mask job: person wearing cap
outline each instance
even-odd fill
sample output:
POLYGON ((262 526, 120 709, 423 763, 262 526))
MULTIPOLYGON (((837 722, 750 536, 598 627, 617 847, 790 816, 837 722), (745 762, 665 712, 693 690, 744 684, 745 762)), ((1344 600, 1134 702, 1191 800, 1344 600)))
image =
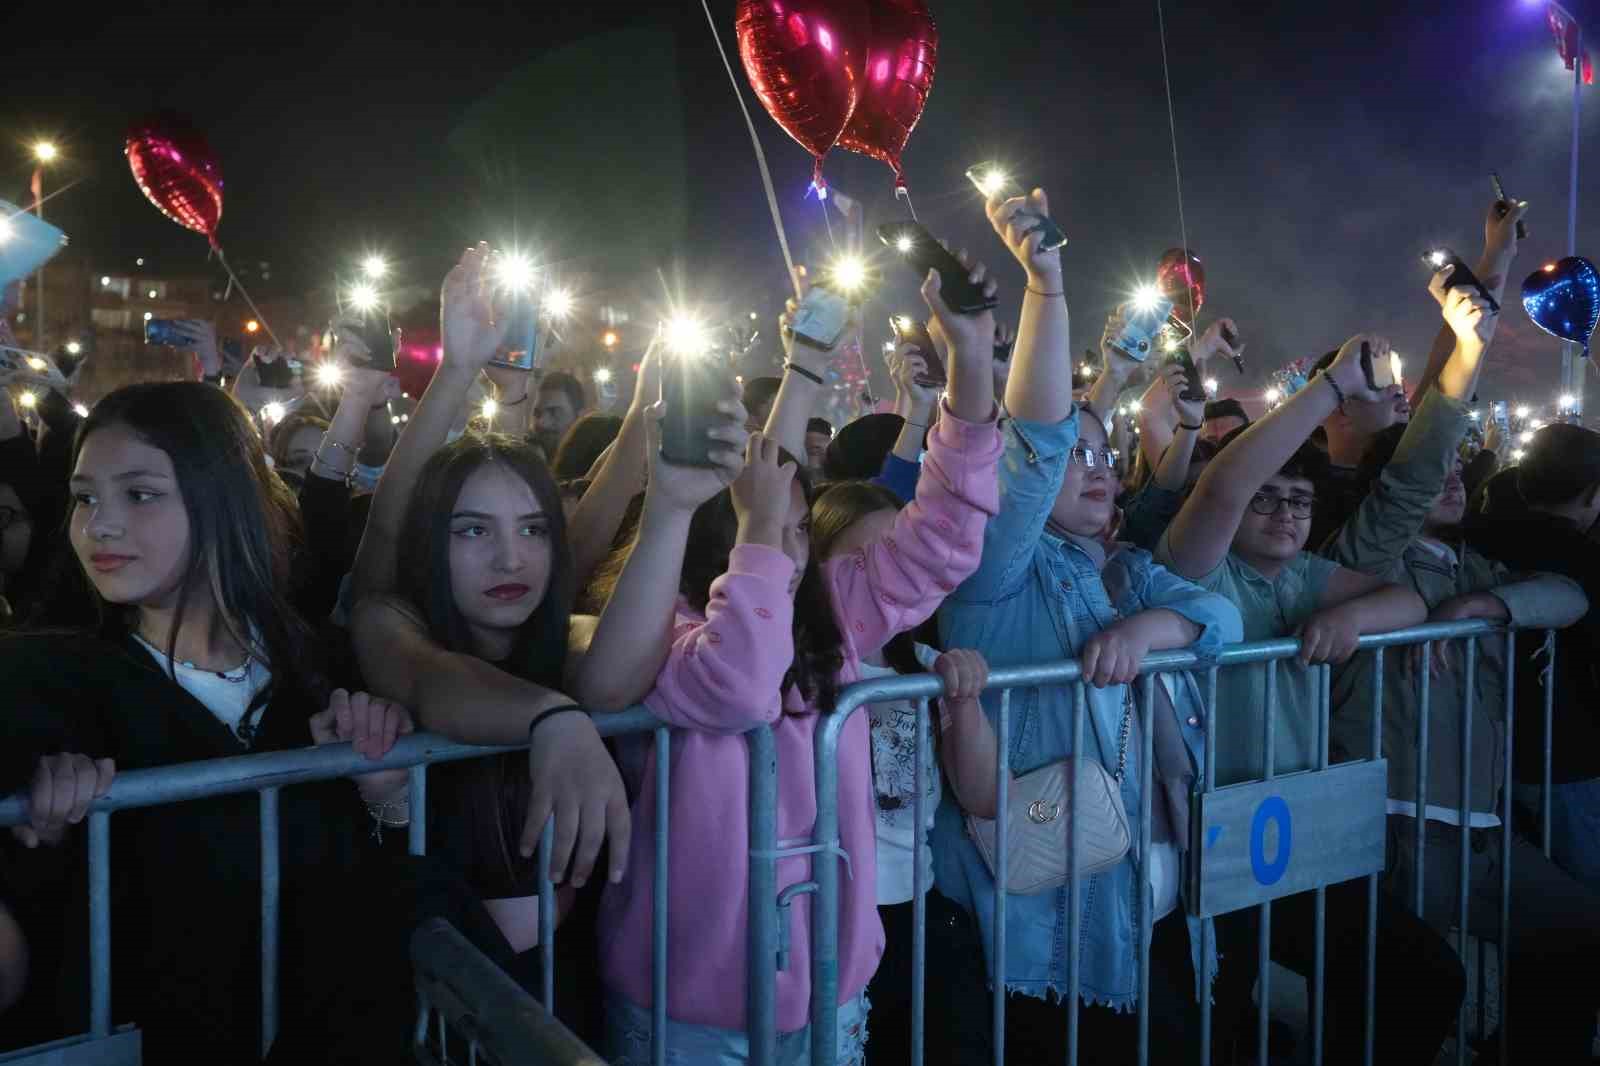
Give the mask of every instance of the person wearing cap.
MULTIPOLYGON (((1600 561, 1592 536, 1600 516, 1600 434, 1574 425, 1554 424, 1537 431, 1521 462, 1491 479, 1486 511, 1469 517, 1466 533, 1471 544, 1485 554, 1515 568, 1536 566, 1576 579, 1593 603, 1600 600, 1600 561)), ((1552 781, 1550 821, 1552 860, 1591 888, 1600 891, 1600 671, 1600 613, 1592 610, 1578 624, 1557 634, 1554 663, 1556 684, 1550 746, 1552 781)), ((1537 811, 1546 748, 1541 671, 1527 670, 1518 674, 1513 769, 1523 805, 1537 811)), ((1542 645, 1543 633, 1526 633, 1518 640, 1524 663, 1542 645)))

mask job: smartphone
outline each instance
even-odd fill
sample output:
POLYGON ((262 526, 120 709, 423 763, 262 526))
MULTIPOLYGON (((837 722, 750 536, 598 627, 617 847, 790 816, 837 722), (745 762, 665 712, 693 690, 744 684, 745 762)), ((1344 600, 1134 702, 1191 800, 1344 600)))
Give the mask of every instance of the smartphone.
POLYGON ((1504 400, 1490 402, 1490 419, 1501 429, 1502 435, 1509 434, 1510 430, 1510 415, 1509 402, 1504 400))
POLYGON ((925 362, 925 372, 913 379, 920 387, 943 388, 948 384, 947 370, 924 323, 909 316, 893 316, 890 320, 891 327, 895 334, 897 345, 908 344, 915 347, 925 362))
POLYGON ((503 349, 490 360, 491 365, 527 371, 539 370, 542 365, 542 342, 543 338, 537 296, 532 291, 523 290, 510 293, 503 297, 508 303, 503 312, 511 317, 503 349))
POLYGON ((849 306, 845 298, 822 284, 813 284, 799 304, 791 326, 795 339, 811 347, 825 351, 833 349, 846 328, 849 318, 849 306))
POLYGON ((1500 310, 1499 304, 1463 260, 1448 248, 1442 247, 1431 251, 1423 256, 1423 262, 1436 272, 1453 265, 1454 269, 1447 283, 1447 288, 1468 287, 1474 288, 1489 305, 1491 314, 1498 314, 1500 310))
POLYGON ((888 247, 900 253, 920 280, 931 269, 937 270, 941 278, 941 295, 947 305, 962 314, 977 314, 995 307, 998 301, 994 297, 986 296, 982 288, 970 282, 969 271, 956 256, 943 247, 921 224, 913 221, 901 221, 878 226, 878 238, 888 247))
POLYGON ((366 356, 355 354, 350 355, 352 363, 376 370, 393 371, 395 366, 396 339, 385 308, 375 307, 365 311, 347 310, 329 324, 336 345, 347 340, 360 344, 367 352, 366 356))
MULTIPOLYGON (((1004 200, 1025 196, 1025 191, 1016 183, 1008 178, 999 177, 993 168, 979 165, 967 169, 966 176, 986 199, 998 198, 1004 200)), ((1057 223, 1049 217, 1036 212, 1028 211, 1019 214, 1036 221, 1032 231, 1042 232, 1040 251, 1054 251, 1066 246, 1068 239, 1057 223)))
POLYGON ((1185 384, 1180 394, 1180 398, 1194 402, 1204 402, 1208 398, 1205 391, 1204 382, 1186 346, 1181 346, 1171 353, 1167 362, 1182 365, 1185 375, 1185 384))
POLYGON ((1153 349, 1155 340, 1172 309, 1172 301, 1163 296, 1157 297, 1147 309, 1139 310, 1128 304, 1128 314, 1121 331, 1111 344, 1136 362, 1145 362, 1153 349))
POLYGON ((1376 392, 1378 388, 1374 374, 1373 355, 1369 342, 1363 341, 1361 349, 1360 363, 1369 390, 1376 392))
MULTIPOLYGON (((1499 216, 1503 218, 1509 212, 1514 201, 1508 196, 1498 172, 1491 172, 1491 181, 1497 200, 1496 209, 1499 216)), ((1516 235, 1519 240, 1527 238, 1526 224, 1520 220, 1516 224, 1516 235)))
POLYGON ((1222 339, 1227 343, 1233 352, 1231 359, 1240 375, 1245 372, 1245 366, 1243 358, 1243 350, 1239 342, 1238 334, 1224 323, 1220 330, 1222 339))
POLYGON ((660 452, 662 458, 677 465, 707 468, 714 465, 709 458, 710 451, 722 445, 707 436, 709 430, 728 424, 728 416, 716 407, 727 392, 729 371, 723 356, 714 351, 670 357, 662 366, 660 394, 664 407, 660 452))

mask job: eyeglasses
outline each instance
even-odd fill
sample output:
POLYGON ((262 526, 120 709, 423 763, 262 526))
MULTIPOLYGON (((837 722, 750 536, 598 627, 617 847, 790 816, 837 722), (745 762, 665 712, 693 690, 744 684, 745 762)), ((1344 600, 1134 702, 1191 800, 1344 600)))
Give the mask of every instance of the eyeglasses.
POLYGON ((1314 497, 1303 495, 1281 496, 1268 492, 1258 492, 1252 496, 1249 506, 1251 511, 1258 515, 1269 517, 1277 513, 1281 506, 1286 505, 1291 516, 1297 519, 1305 519, 1311 517, 1314 503, 1314 497))
POLYGON ((1080 444, 1074 446, 1069 453, 1069 460, 1074 464, 1093 470, 1098 464, 1103 464, 1106 469, 1113 470, 1120 456, 1120 452, 1109 447, 1095 450, 1085 445, 1080 444))

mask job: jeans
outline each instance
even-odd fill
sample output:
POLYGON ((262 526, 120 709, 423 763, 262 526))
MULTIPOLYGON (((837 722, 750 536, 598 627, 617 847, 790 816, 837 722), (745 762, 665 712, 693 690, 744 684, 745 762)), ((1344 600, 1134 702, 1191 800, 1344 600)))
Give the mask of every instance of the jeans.
MULTIPOLYGON (((1600 892, 1600 778, 1553 784, 1551 810, 1551 860, 1593 891, 1600 892)), ((1536 815, 1540 812, 1539 786, 1518 785, 1517 795, 1520 805, 1536 815)))
MULTIPOLYGON (((989 1026, 989 1003, 987 983, 982 967, 981 942, 976 924, 964 909, 934 889, 927 892, 927 921, 923 1029, 925 1066, 939 1066, 960 1060, 957 1050, 971 1028, 989 1026)), ((873 1011, 870 1037, 866 1046, 866 1066, 905 1066, 911 1058, 914 902, 879 907, 887 943, 877 972, 868 988, 873 1011)))
MULTIPOLYGON (((1511 901, 1507 970, 1509 977, 1508 1006, 1501 1023, 1509 1027, 1508 1041, 1516 1061, 1548 1065, 1589 1063, 1600 989, 1592 975, 1595 960, 1600 957, 1600 896, 1568 875, 1521 838, 1513 837, 1510 869, 1511 901)), ((1471 831, 1467 890, 1469 934, 1498 942, 1502 865, 1502 833, 1499 828, 1471 831)), ((1458 866, 1461 831, 1456 827, 1430 822, 1424 836, 1424 918, 1442 933, 1456 921, 1459 901, 1458 866)), ((1415 891, 1414 820, 1400 816, 1390 816, 1392 886, 1402 900, 1411 900, 1415 891)))
MULTIPOLYGON (((746 1032, 680 1022, 668 1018, 666 1062, 671 1066, 740 1066, 749 1060, 749 1043, 746 1032)), ((651 1011, 640 1007, 609 989, 606 995, 606 1061, 613 1066, 648 1066, 651 1061, 651 1011)), ((864 993, 838 1007, 838 1066, 862 1066, 867 1035, 867 1016, 871 1005, 864 993)), ((810 1066, 810 1033, 808 1028, 777 1035, 777 1066, 810 1066)))

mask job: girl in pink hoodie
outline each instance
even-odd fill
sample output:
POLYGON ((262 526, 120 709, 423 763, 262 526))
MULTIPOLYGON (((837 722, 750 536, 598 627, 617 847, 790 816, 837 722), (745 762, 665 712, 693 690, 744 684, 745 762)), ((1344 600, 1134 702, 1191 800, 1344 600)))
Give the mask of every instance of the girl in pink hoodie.
MULTIPOLYGON (((985 522, 998 508, 995 465, 1000 453, 992 379, 993 315, 957 316, 938 297, 938 275, 930 275, 923 291, 953 349, 944 409, 931 437, 916 495, 883 538, 820 566, 809 551, 809 482, 791 455, 764 433, 750 436, 745 464, 727 492, 728 465, 702 471, 655 461, 636 539, 574 682, 578 697, 593 707, 621 702, 604 682, 647 654, 664 660, 645 704, 672 727, 668 923, 668 1061, 722 1064, 745 1062, 746 937, 748 916, 748 750, 742 733, 764 723, 774 729, 778 762, 778 849, 809 845, 816 815, 814 737, 818 715, 832 712, 839 688, 860 678, 860 663, 895 635, 921 623, 978 564, 985 522)), ((846 726, 838 746, 841 856, 802 854, 777 861, 777 890, 811 879, 812 862, 844 862, 839 933, 840 1063, 858 1063, 866 1034, 865 990, 884 946, 876 907, 874 807, 867 716, 861 713, 846 726)), ((608 1062, 649 1062, 652 908, 655 756, 644 739, 623 750, 624 771, 634 788, 634 832, 624 879, 607 887, 599 919, 600 968, 607 987, 608 1062)), ((811 960, 809 896, 801 894, 784 910, 789 956, 777 979, 779 1060, 800 1061, 807 1055, 811 960)), ((768 430, 787 442, 815 398, 811 393, 827 353, 795 348, 768 430)))

